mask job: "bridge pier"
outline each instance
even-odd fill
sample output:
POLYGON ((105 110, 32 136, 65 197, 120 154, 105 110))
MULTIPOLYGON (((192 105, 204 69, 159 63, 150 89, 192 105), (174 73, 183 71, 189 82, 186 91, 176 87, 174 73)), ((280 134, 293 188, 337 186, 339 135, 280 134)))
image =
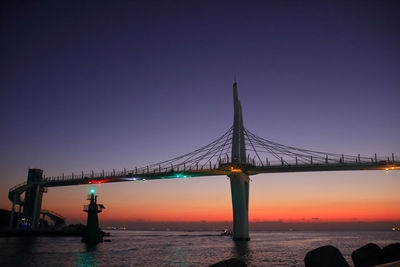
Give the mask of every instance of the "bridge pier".
POLYGON ((37 230, 39 225, 40 214, 42 201, 43 191, 44 193, 43 187, 38 183, 42 181, 43 170, 37 169, 29 169, 27 182, 28 184, 33 183, 33 185, 26 192, 24 202, 23 217, 29 222, 28 228, 32 230, 37 230))
POLYGON ((231 190, 233 211, 233 240, 239 240, 246 241, 250 240, 248 228, 248 217, 249 195, 249 176, 241 171, 237 172, 232 172, 229 174, 231 186, 231 190))
POLYGON ((15 210, 15 204, 17 195, 15 194, 14 193, 13 199, 11 211, 10 215, 9 224, 9 228, 12 229, 14 228, 14 224, 15 210))
POLYGON ((41 186, 37 185, 36 187, 35 185, 35 194, 34 205, 32 221, 32 230, 37 230, 39 229, 40 215, 42 201, 43 191, 41 186))
POLYGON ((19 204, 19 207, 17 217, 17 221, 16 228, 20 227, 19 226, 19 224, 22 214, 22 204, 19 204))

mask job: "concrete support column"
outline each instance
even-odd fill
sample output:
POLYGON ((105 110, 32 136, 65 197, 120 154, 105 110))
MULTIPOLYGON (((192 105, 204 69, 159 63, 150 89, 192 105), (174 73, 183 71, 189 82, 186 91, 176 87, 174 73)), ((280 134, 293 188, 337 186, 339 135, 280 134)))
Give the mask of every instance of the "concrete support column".
POLYGON ((45 217, 45 213, 39 213, 39 218, 41 214, 41 219, 39 219, 40 223, 39 226, 39 230, 40 230, 44 229, 45 217))
POLYGON ((15 194, 13 194, 13 199, 11 211, 10 215, 9 226, 10 229, 13 229, 14 224, 15 210, 15 204, 17 195, 15 194))
POLYGON ((19 223, 21 219, 22 209, 22 205, 20 204, 19 206, 17 220, 17 228, 19 228, 19 223))
POLYGON ((233 209, 233 240, 250 240, 249 236, 248 227, 248 217, 249 195, 249 179, 248 175, 240 171, 241 172, 232 172, 229 174, 231 186, 232 203, 233 209))
POLYGON ((41 188, 38 184, 35 189, 35 196, 33 213, 32 220, 32 226, 31 226, 33 230, 37 230, 39 225, 40 215, 41 208, 42 196, 41 188))

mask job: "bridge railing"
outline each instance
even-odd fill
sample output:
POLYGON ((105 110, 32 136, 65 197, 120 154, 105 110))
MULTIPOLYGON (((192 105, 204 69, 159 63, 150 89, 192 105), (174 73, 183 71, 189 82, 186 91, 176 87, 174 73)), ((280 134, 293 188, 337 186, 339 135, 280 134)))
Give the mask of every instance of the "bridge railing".
POLYGON ((9 192, 14 191, 14 190, 27 184, 26 180, 25 182, 20 183, 16 185, 10 189, 9 188, 9 192))
POLYGON ((54 215, 55 216, 65 221, 66 219, 65 217, 53 211, 46 209, 41 209, 41 213, 54 215))
MULTIPOLYGON (((337 164, 352 164, 369 165, 374 164, 379 165, 394 164, 400 162, 400 157, 368 157, 348 156, 344 156, 339 158, 328 158, 330 157, 323 158, 319 157, 299 158, 292 159, 294 158, 287 159, 289 158, 273 159, 271 160, 267 158, 263 161, 257 160, 256 157, 246 159, 248 163, 258 167, 279 166, 283 166, 308 165, 314 165, 337 164)), ((224 160, 220 162, 225 163, 224 160)))
MULTIPOLYGON (((153 174, 164 174, 189 171, 215 170, 219 169, 221 165, 230 163, 231 157, 227 156, 223 158, 219 158, 217 162, 210 162, 201 165, 195 164, 186 165, 184 162, 166 167, 157 166, 159 167, 149 166, 128 170, 126 169, 119 171, 112 170, 107 172, 103 171, 99 172, 84 173, 82 172, 78 174, 72 173, 69 175, 65 175, 46 177, 44 176, 41 183, 65 181, 74 181, 87 179, 90 183, 90 179, 102 179, 107 178, 130 177, 153 174)), ((327 157, 323 158, 319 157, 301 158, 294 159, 282 158, 280 160, 274 159, 271 160, 267 158, 263 161, 258 160, 256 156, 251 157, 248 154, 247 163, 257 167, 275 167, 315 165, 345 164, 374 165, 399 164, 400 160, 400 157, 392 155, 391 157, 379 157, 375 155, 374 157, 348 156, 343 155, 342 157, 327 157)), ((11 192, 28 184, 26 181, 11 188, 8 192, 11 192)))
POLYGON ((220 164, 216 162, 214 163, 208 163, 210 164, 196 165, 198 166, 188 165, 188 166, 184 163, 174 165, 167 167, 147 167, 137 168, 130 170, 114 171, 116 170, 106 172, 106 171, 99 172, 95 173, 94 172, 88 173, 81 173, 83 172, 77 174, 73 173, 69 175, 52 176, 43 178, 43 181, 71 181, 75 180, 88 179, 102 178, 113 177, 121 177, 138 175, 153 174, 188 171, 201 170, 218 169, 220 164))
MULTIPOLYGON (((265 161, 261 161, 255 156, 250 157, 249 154, 246 162, 257 167, 279 166, 306 165, 312 165, 335 164, 359 164, 363 165, 367 164, 369 165, 374 164, 378 165, 387 164, 393 164, 400 161, 400 157, 396 156, 388 157, 372 157, 350 156, 343 155, 340 157, 331 157, 327 156, 323 157, 317 157, 309 156, 311 157, 285 158, 281 157, 279 160, 275 158, 272 159, 266 158, 265 161)), ((230 163, 229 158, 219 160, 219 165, 230 163)))
MULTIPOLYGON (((94 179, 112 177, 123 177, 139 175, 168 173, 173 172, 198 171, 205 170, 216 170, 223 164, 227 164, 231 163, 231 159, 228 155, 219 159, 215 162, 209 162, 201 164, 192 163, 187 165, 185 162, 171 165, 172 166, 157 166, 153 165, 144 167, 127 170, 127 169, 116 171, 114 168, 112 171, 108 171, 84 173, 72 173, 68 175, 63 174, 59 176, 44 177, 42 181, 70 181, 86 179, 94 179)), ((283 157, 279 160, 275 158, 271 159, 267 158, 261 162, 255 155, 250 156, 249 154, 246 162, 257 167, 281 166, 310 165, 337 164, 375 164, 379 165, 386 164, 392 164, 400 161, 400 157, 392 155, 391 157, 377 157, 379 156, 367 157, 342 155, 341 157, 331 157, 311 156, 307 158, 303 157, 293 158, 283 157)), ((10 191, 26 184, 25 182, 13 187, 10 191)))

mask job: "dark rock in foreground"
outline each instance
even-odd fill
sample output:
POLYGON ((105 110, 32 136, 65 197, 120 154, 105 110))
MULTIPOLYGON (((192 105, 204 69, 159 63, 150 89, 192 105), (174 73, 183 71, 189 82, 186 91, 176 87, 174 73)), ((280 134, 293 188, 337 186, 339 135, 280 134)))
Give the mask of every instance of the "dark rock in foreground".
POLYGON ((330 246, 324 246, 319 248, 318 248, 308 252, 304 260, 305 262, 305 266, 308 267, 340 267, 349 266, 349 265, 341 253, 336 247, 330 246))
POLYGON ((230 258, 232 259, 225 260, 212 265, 209 266, 211 267, 245 267, 248 265, 245 262, 239 259, 235 258, 230 258))
POLYGON ((381 263, 388 263, 400 260, 400 243, 393 243, 383 248, 381 252, 381 263))
MULTIPOLYGON (((394 243, 387 246, 382 249, 377 245, 373 243, 370 243, 352 252, 352 259, 355 267, 389 266, 400 266, 400 243, 394 243)), ((304 260, 305 262, 305 267, 338 267, 349 266, 343 256, 338 249, 332 246, 324 246, 308 252, 304 260)))
POLYGON ((380 259, 381 249, 378 245, 371 243, 370 243, 366 245, 354 251, 353 251, 351 256, 355 267, 365 267, 377 265, 381 263, 380 259))

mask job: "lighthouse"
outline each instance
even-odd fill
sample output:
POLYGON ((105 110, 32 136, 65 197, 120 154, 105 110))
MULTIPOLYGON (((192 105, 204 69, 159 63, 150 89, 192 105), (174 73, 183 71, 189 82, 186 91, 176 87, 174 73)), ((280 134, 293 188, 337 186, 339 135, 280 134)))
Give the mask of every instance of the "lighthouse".
POLYGON ((100 228, 99 229, 98 213, 102 212, 102 209, 106 208, 101 204, 97 204, 97 195, 95 195, 95 189, 94 188, 90 189, 90 194, 86 200, 90 200, 90 204, 89 205, 85 205, 83 211, 84 211, 88 213, 86 231, 82 239, 83 242, 90 244, 95 244, 103 241, 103 234, 100 228))

